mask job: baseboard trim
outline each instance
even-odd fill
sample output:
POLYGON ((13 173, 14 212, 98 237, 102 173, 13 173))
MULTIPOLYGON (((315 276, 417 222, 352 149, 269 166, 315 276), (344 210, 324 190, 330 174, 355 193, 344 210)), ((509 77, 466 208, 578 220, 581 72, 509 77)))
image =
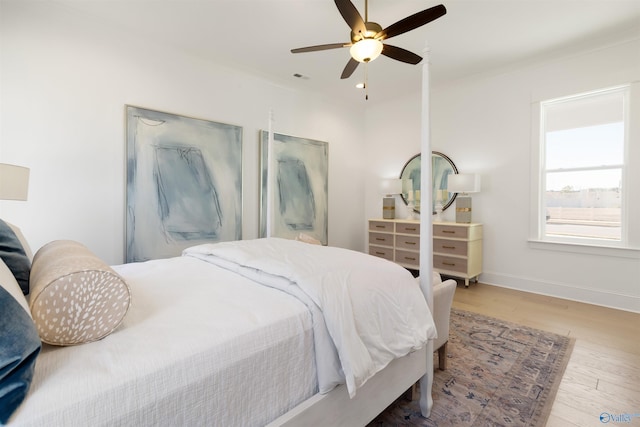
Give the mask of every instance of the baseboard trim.
POLYGON ((640 297, 609 292, 605 292, 600 289, 585 288, 561 283, 544 281, 528 278, 488 272, 483 272, 480 277, 480 282, 490 285, 564 299, 579 302, 602 306, 636 313, 640 313, 640 297))

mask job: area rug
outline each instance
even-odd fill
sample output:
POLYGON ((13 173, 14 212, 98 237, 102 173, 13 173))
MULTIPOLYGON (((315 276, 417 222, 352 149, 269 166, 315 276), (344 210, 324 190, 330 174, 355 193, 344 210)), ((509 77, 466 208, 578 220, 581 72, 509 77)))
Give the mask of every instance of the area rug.
MULTIPOLYGON (((369 427, 410 426, 544 426, 573 347, 573 340, 567 337, 464 311, 453 309, 451 315, 447 370, 443 371, 436 369, 433 386, 433 396, 434 402, 430 418, 421 417, 418 400, 410 401, 400 398, 369 424, 369 427)), ((435 357, 434 366, 439 366, 435 357)))

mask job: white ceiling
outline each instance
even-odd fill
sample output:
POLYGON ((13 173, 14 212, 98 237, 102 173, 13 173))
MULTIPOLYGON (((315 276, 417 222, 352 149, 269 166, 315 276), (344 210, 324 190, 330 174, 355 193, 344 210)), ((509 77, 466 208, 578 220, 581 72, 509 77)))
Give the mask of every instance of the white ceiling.
MULTIPOLYGON (((279 83, 321 91, 348 101, 363 103, 364 91, 355 89, 355 84, 363 79, 365 67, 361 64, 350 79, 340 80, 340 75, 349 57, 348 48, 291 55, 291 48, 349 41, 349 29, 332 0, 55 0, 58 4, 103 21, 117 30, 146 38, 151 42, 170 45, 219 63, 225 63, 260 74, 279 83), (294 77, 295 72, 304 75, 303 79, 294 77)), ((409 15, 441 3, 448 9, 446 15, 420 28, 388 40, 389 43, 421 55, 428 42, 431 53, 432 85, 474 74, 510 68, 543 58, 591 49, 617 40, 640 37, 640 0, 369 0, 369 19, 385 27, 409 15)), ((421 65, 407 65, 382 56, 368 65, 369 102, 379 102, 401 93, 420 90, 421 65)), ((364 0, 352 0, 360 12, 364 16, 364 0)))

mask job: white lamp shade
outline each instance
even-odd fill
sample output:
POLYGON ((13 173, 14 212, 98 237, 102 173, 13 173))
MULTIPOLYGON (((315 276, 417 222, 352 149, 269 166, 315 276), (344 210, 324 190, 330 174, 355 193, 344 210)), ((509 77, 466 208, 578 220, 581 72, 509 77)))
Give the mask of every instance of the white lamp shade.
POLYGON ((380 184, 380 190, 382 194, 389 195, 398 194, 402 193, 402 179, 383 179, 380 184))
POLYGON ((480 176, 477 174, 452 174, 448 176, 448 184, 447 188, 448 192, 455 193, 472 193, 480 191, 480 176))
POLYGON ((351 46, 350 51, 351 56, 356 60, 360 62, 369 62, 377 58, 381 53, 383 49, 383 44, 378 40, 371 38, 367 38, 357 42, 351 46))
POLYGON ((0 200, 21 200, 26 201, 28 193, 29 172, 29 168, 8 164, 0 163, 0 200))

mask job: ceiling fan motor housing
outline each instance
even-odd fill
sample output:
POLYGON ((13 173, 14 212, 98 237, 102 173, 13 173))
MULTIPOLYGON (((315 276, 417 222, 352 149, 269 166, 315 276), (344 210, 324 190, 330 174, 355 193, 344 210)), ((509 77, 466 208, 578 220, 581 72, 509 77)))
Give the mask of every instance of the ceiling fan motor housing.
POLYGON ((361 32, 355 33, 351 30, 351 40, 354 44, 363 39, 368 38, 374 38, 375 35, 382 31, 382 27, 378 23, 372 22, 365 22, 366 31, 364 35, 361 32))

